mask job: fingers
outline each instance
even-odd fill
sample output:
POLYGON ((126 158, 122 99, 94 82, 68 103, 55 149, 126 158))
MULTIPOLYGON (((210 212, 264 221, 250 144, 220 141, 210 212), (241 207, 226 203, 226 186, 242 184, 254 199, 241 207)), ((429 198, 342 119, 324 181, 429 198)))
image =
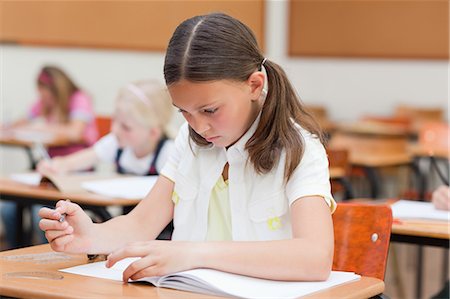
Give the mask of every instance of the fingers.
POLYGON ((44 218, 39 221, 39 228, 44 231, 51 230, 56 230, 61 231, 66 229, 69 227, 69 223, 65 221, 63 222, 61 222, 44 218))
POLYGON ((81 207, 77 204, 73 203, 69 200, 61 200, 57 202, 55 212, 60 213, 56 215, 60 216, 57 218, 59 219, 63 213, 69 215, 74 215, 76 212, 81 211, 81 207))
POLYGON ((128 282, 130 280, 137 280, 141 278, 155 276, 159 276, 163 275, 157 271, 162 267, 157 267, 152 259, 145 257, 147 258, 142 258, 135 261, 128 266, 123 273, 123 277, 122 278, 124 282, 128 282))
POLYGON ((106 262, 106 267, 111 267, 120 260, 130 257, 142 257, 148 255, 150 250, 148 243, 149 242, 141 242, 137 243, 133 243, 121 249, 115 251, 110 254, 109 255, 106 262))
POLYGON ((64 235, 55 239, 51 241, 50 242, 51 247, 54 251, 61 252, 65 252, 66 250, 66 245, 73 241, 74 237, 73 234, 68 234, 70 235, 64 235))

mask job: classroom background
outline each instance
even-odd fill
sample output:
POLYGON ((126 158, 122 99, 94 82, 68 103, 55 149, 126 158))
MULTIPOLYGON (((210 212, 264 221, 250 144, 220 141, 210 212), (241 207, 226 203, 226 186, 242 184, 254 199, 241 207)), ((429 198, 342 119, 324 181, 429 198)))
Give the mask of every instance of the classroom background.
MULTIPOLYGON (((42 66, 48 64, 60 66, 93 98, 95 112, 100 115, 111 115, 117 90, 128 82, 149 78, 163 80, 164 48, 177 23, 192 15, 215 11, 223 11, 240 19, 254 30, 267 58, 281 64, 306 105, 325 107, 328 120, 336 123, 356 121, 367 115, 383 117, 390 117, 400 105, 429 109, 441 109, 443 113, 442 121, 449 122, 449 1, 432 0, 428 1, 309 1, 305 0, 279 1, 249 0, 245 1, 155 1, 131 2, 0 2, 0 15, 2 22, 0 29, 0 122, 7 123, 24 116, 29 106, 37 97, 36 78, 42 66)), ((396 273, 388 269, 386 277, 386 293, 392 298, 410 298, 414 287, 415 245, 395 244, 400 267, 396 273)), ((427 248, 425 270, 424 299, 436 293, 441 285, 440 272, 444 252, 439 248, 427 248)), ((0 146, 0 175, 4 176, 29 169, 29 164, 25 152, 21 149, 0 146)), ((396 181, 383 180, 388 187, 384 195, 395 195, 396 181)), ((179 114, 173 125, 177 126, 183 121, 179 114)))

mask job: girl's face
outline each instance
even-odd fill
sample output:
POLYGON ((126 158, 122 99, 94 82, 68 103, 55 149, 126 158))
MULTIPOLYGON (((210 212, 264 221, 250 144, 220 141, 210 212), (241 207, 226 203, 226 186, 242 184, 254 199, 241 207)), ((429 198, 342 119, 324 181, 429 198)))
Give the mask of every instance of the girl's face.
POLYGON ((143 126, 131 117, 117 108, 113 118, 111 130, 116 137, 119 143, 119 147, 130 147, 134 150, 137 151, 148 146, 151 142, 151 129, 143 126))
POLYGON ((55 98, 53 94, 49 88, 41 85, 38 85, 38 89, 40 97, 44 106, 48 108, 52 108, 56 106, 56 102, 55 98))
POLYGON ((246 82, 240 82, 228 80, 223 80, 204 82, 193 82, 182 80, 169 86, 169 91, 173 101, 173 105, 177 107, 192 128, 196 132, 208 141, 219 147, 228 147, 232 145, 243 136, 256 118, 262 106, 261 100, 259 100, 264 82, 264 75, 260 72, 254 72, 246 82))

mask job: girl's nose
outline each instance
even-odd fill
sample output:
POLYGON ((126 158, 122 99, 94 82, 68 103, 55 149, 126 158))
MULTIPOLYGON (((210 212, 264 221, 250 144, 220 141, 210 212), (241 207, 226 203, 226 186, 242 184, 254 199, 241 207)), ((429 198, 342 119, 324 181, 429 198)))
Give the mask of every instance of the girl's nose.
POLYGON ((192 128, 199 134, 203 136, 205 132, 207 132, 210 128, 209 122, 204 118, 202 117, 196 117, 191 124, 192 128))

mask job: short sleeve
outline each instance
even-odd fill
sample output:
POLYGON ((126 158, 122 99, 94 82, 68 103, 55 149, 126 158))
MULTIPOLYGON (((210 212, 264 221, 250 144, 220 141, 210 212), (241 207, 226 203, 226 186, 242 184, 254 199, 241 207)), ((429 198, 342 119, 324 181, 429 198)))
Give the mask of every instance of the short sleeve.
POLYGON ((167 161, 172 154, 175 149, 175 145, 174 140, 170 139, 167 139, 164 144, 160 152, 156 162, 156 168, 158 172, 161 172, 167 161))
POLYGON ((91 100, 89 96, 82 92, 78 91, 72 95, 70 103, 70 120, 80 120, 88 123, 92 121, 94 117, 94 114, 91 100))
POLYGON ((305 130, 301 129, 302 134, 304 139, 305 147, 304 153, 301 161, 299 165, 296 169, 287 183, 286 188, 286 193, 291 206, 298 198, 309 196, 318 196, 323 197, 326 202, 329 206, 331 211, 334 212, 336 205, 331 193, 331 186, 329 176, 328 160, 325 149, 320 140, 305 130))
POLYGON ((189 147, 189 134, 188 123, 184 123, 180 129, 175 140, 175 144, 173 149, 165 165, 160 173, 166 177, 174 182, 176 173, 181 159, 186 152, 186 150, 190 150, 189 147))
POLYGON ((119 145, 117 139, 114 134, 110 133, 109 133, 96 142, 93 146, 94 151, 101 162, 109 162, 111 163, 115 161, 115 159, 119 145))

